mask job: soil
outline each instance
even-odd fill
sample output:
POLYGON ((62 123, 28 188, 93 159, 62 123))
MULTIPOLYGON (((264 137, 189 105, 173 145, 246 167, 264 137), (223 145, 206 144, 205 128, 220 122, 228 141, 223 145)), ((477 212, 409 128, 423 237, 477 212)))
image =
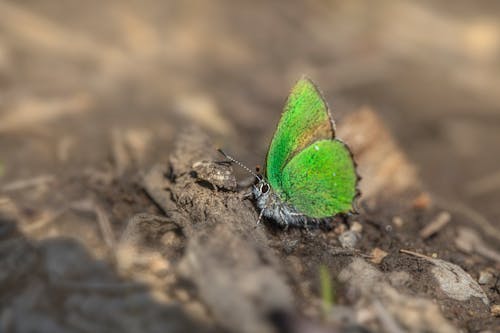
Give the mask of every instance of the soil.
POLYGON ((500 332, 500 155, 496 154, 500 140, 500 31, 497 2, 385 2, 353 1, 236 3, 231 1, 158 2, 152 1, 74 2, 3 1, 0 11, 0 331, 11 332, 463 332, 500 332), (257 225, 258 213, 252 200, 245 199, 249 176, 239 167, 224 162, 216 148, 220 147, 250 167, 262 163, 289 88, 305 73, 320 86, 337 123, 338 135, 352 148, 362 180, 358 215, 339 217, 318 228, 284 230, 267 221, 257 225))

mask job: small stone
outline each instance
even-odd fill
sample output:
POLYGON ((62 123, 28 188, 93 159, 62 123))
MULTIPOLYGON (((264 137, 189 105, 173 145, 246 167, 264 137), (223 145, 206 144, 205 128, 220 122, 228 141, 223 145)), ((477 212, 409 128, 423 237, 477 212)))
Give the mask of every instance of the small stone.
POLYGON ((381 249, 377 247, 371 251, 371 257, 370 261, 375 264, 380 264, 384 258, 388 255, 388 253, 381 249))
POLYGON ((395 271, 388 274, 389 281, 390 281, 392 286, 397 288, 402 287, 404 287, 411 279, 410 275, 408 272, 402 271, 395 271))
POLYGON ((361 235, 357 232, 350 230, 343 232, 338 238, 343 248, 351 248, 349 249, 355 248, 356 245, 361 238, 361 235))
POLYGON ((214 187, 231 191, 235 191, 237 187, 237 182, 232 170, 231 164, 224 164, 207 161, 198 161, 192 165, 192 169, 195 173, 197 179, 210 183, 214 187))
POLYGON ((394 217, 393 217, 392 221, 395 226, 399 228, 403 226, 404 222, 404 221, 400 216, 396 216, 394 217))
POLYGON ((299 284, 300 289, 304 296, 309 297, 312 295, 311 288, 311 282, 309 281, 304 281, 299 284))
POLYGON ((161 238, 161 244, 168 248, 177 248, 183 245, 183 239, 178 235, 174 232, 166 232, 161 238))
POLYGON ((496 317, 500 317, 500 305, 492 305, 490 310, 492 315, 496 317))
POLYGON ((412 205, 414 209, 419 209, 423 210, 429 208, 432 202, 431 198, 428 193, 423 192, 414 200, 412 205))
POLYGON ((338 224, 334 229, 334 231, 335 233, 340 235, 341 234, 345 232, 346 230, 346 228, 344 224, 338 224))
POLYGON ((210 319, 205 307, 199 302, 197 301, 194 301, 187 303, 184 307, 187 313, 193 317, 194 318, 202 322, 210 322, 210 319))
POLYGON ((489 303, 489 299, 477 282, 466 272, 459 266, 443 260, 428 258, 435 266, 430 270, 438 282, 440 287, 447 296, 456 300, 462 301, 466 301, 473 297, 479 297, 487 306, 489 303))
POLYGON ((303 272, 304 268, 300 259, 296 256, 295 256, 292 255, 287 257, 288 264, 290 265, 293 271, 300 274, 303 272))
POLYGON ((288 255, 292 253, 298 248, 300 248, 301 245, 298 240, 288 240, 283 243, 283 249, 284 253, 288 255))
POLYGON ((354 221, 352 224, 351 228, 349 229, 352 231, 360 233, 362 232, 363 228, 362 224, 357 221, 354 221))
POLYGON ((162 304, 171 304, 172 300, 163 290, 154 289, 150 291, 150 295, 154 301, 159 303, 162 304))
POLYGON ((175 292, 175 297, 181 302, 185 303, 189 301, 190 299, 190 297, 187 291, 183 289, 176 289, 175 292))
POLYGON ((163 258, 159 255, 154 255, 151 259, 149 263, 149 267, 151 271, 155 274, 160 275, 165 275, 170 269, 170 265, 168 261, 163 258))
POLYGON ((490 271, 484 270, 480 272, 478 280, 478 283, 482 285, 488 284, 493 280, 494 276, 490 271))

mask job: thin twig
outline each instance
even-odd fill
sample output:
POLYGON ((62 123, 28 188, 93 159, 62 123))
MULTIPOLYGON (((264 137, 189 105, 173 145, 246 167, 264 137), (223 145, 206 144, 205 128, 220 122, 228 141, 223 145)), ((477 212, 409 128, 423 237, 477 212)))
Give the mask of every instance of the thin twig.
POLYGON ((22 190, 29 188, 43 186, 53 182, 56 178, 52 175, 41 175, 33 178, 22 179, 11 182, 3 186, 1 190, 5 192, 13 191, 22 190))
POLYGON ((123 174, 131 164, 131 158, 125 144, 123 135, 120 129, 114 128, 111 133, 111 148, 112 154, 115 170, 116 175, 119 176, 123 175, 123 174))
POLYGON ((373 304, 372 304, 375 311, 385 332, 392 333, 404 333, 404 332, 393 317, 382 304, 379 300, 374 300, 373 304))
POLYGON ((116 245, 115 237, 113 231, 109 218, 107 214, 101 206, 92 199, 84 199, 79 201, 76 201, 70 204, 70 208, 82 212, 92 213, 96 216, 102 236, 107 247, 115 253, 116 245))
POLYGON ((75 95, 64 98, 48 100, 43 99, 29 98, 21 102, 11 110, 4 114, 0 118, 0 133, 24 130, 35 126, 39 126, 45 123, 64 116, 78 114, 90 110, 91 101, 89 96, 81 94, 75 95))
POLYGON ((415 252, 409 250, 401 249, 400 248, 399 252, 407 254, 424 259, 431 261, 431 262, 435 260, 434 258, 415 252))
POLYGON ((496 191, 500 191, 500 169, 499 171, 468 183, 465 187, 465 191, 472 196, 476 196, 486 194, 490 192, 496 191))
POLYGON ((53 281, 57 286, 66 289, 70 289, 82 291, 95 291, 118 292, 124 293, 122 292, 133 290, 145 290, 148 288, 144 285, 139 283, 133 282, 119 282, 115 283, 109 282, 85 282, 59 281, 53 281))
POLYGON ((442 212, 420 231, 419 234, 421 238, 426 239, 440 231, 443 228, 451 221, 451 216, 449 212, 443 211, 445 212, 442 212))
POLYGON ((497 262, 500 263, 500 253, 489 247, 486 244, 479 234, 474 230, 470 228, 465 228, 463 227, 458 229, 458 234, 455 243, 460 250, 466 253, 476 253, 484 257, 497 262))
POLYGON ((479 227, 480 227, 485 234, 496 239, 500 241, 500 231, 487 219, 481 214, 477 211, 471 208, 460 202, 452 202, 446 199, 435 196, 435 201, 440 205, 447 208, 449 210, 454 211, 467 217, 468 218, 479 227))
POLYGON ((31 233, 44 227, 45 227, 56 220, 59 217, 66 211, 66 208, 65 208, 54 211, 50 211, 42 213, 41 217, 34 221, 21 227, 23 231, 27 233, 31 233))
POLYGON ((94 208, 103 238, 106 244, 109 249, 114 250, 115 248, 115 240, 114 235, 110 221, 108 216, 104 210, 97 204, 96 203, 94 208))

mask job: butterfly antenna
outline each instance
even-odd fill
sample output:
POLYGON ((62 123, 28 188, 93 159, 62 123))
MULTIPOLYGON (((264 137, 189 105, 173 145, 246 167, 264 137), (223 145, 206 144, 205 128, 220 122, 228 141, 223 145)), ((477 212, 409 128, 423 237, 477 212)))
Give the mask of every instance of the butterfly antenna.
POLYGON ((236 163, 239 166, 254 176, 260 181, 263 179, 258 175, 258 174, 254 172, 249 168, 239 161, 228 155, 222 150, 221 149, 217 149, 224 157, 232 162, 236 163))

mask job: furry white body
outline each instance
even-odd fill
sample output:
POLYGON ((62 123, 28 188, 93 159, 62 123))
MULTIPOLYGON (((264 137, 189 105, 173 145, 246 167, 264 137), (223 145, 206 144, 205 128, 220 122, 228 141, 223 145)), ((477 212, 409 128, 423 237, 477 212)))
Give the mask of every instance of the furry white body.
POLYGON ((273 220, 282 227, 288 228, 288 226, 308 227, 308 225, 313 225, 322 221, 324 219, 317 219, 309 217, 299 212, 291 206, 282 201, 279 197, 265 180, 260 180, 257 184, 253 186, 252 192, 256 201, 256 205, 260 210, 259 222, 262 216, 273 220))

